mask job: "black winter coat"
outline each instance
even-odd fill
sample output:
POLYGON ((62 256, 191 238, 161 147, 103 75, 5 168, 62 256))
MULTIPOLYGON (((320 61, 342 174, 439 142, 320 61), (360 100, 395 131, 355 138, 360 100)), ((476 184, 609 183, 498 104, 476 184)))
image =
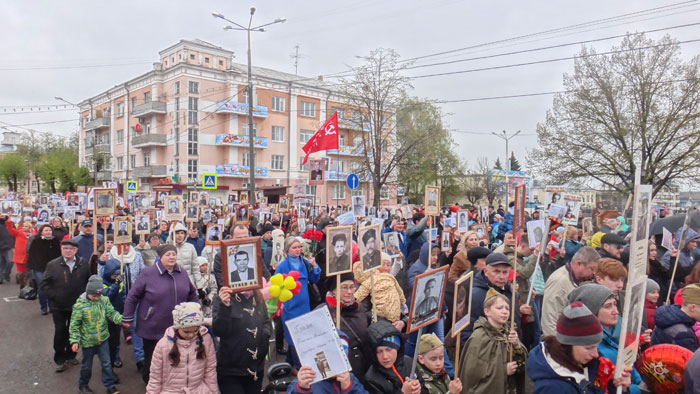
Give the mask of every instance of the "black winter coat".
POLYGON ((61 256, 49 262, 46 267, 40 287, 48 299, 51 310, 67 311, 71 311, 74 304, 80 295, 86 291, 86 285, 91 274, 88 262, 76 255, 76 262, 72 272, 61 256))
POLYGON ((217 375, 246 377, 262 379, 264 374, 265 361, 268 351, 270 338, 272 331, 271 323, 268 317, 265 303, 257 300, 255 296, 248 298, 234 293, 231 297, 231 304, 228 308, 222 303, 218 295, 214 298, 213 307, 213 330, 216 336, 220 337, 220 345, 217 355, 217 375))
POLYGON ((401 339, 401 346, 397 354, 397 359, 393 365, 404 380, 409 377, 412 360, 410 356, 404 356, 405 337, 387 320, 380 320, 368 327, 368 337, 372 351, 372 364, 365 374, 363 384, 369 393, 374 394, 400 394, 403 383, 392 369, 383 368, 379 363, 376 357, 376 349, 383 338, 394 335, 398 335, 401 339))
POLYGON ((27 253, 27 268, 33 270, 40 272, 45 272, 48 263, 61 255, 60 246, 60 240, 54 237, 50 239, 46 239, 36 234, 30 244, 27 253))
POLYGON ((8 232, 6 225, 6 221, 4 218, 0 220, 0 250, 8 250, 14 248, 15 240, 13 236, 8 232))

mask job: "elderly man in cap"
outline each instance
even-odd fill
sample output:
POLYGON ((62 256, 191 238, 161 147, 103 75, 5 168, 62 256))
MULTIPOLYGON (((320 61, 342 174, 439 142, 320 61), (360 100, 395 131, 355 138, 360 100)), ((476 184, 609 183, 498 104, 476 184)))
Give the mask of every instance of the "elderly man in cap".
MULTIPOLYGON (((486 265, 482 271, 475 273, 473 281, 472 300, 470 314, 470 325, 465 328, 461 333, 461 337, 462 343, 466 343, 472 333, 474 324, 478 318, 484 316, 484 303, 488 290, 492 288, 499 293, 504 295, 508 298, 510 303, 512 303, 513 297, 517 297, 517 293, 512 288, 508 278, 512 260, 502 253, 491 253, 486 258, 486 265)), ((519 327, 515 330, 519 332, 520 320, 520 311, 517 307, 513 312, 515 315, 515 323, 519 327)), ((521 309, 529 314, 531 309, 524 304, 521 309)), ((516 306, 518 302, 516 298, 516 306)))
POLYGON ((55 372, 64 372, 66 363, 77 365, 76 353, 72 351, 69 341, 69 327, 73 305, 85 289, 91 273, 88 261, 77 255, 79 244, 75 239, 61 241, 61 256, 49 262, 46 267, 40 287, 48 299, 54 323, 54 360, 56 367, 55 372))
POLYGON ((622 252, 626 244, 625 240, 620 236, 614 233, 610 233, 604 235, 601 239, 601 247, 595 250, 599 251, 598 252, 601 258, 611 258, 620 261, 622 252))
MULTIPOLYGON (((72 239, 77 243, 77 255, 88 262, 91 256, 94 252, 93 247, 93 237, 95 237, 92 220, 83 220, 79 227, 80 234, 72 239)), ((97 234, 97 248, 103 243, 103 238, 102 234, 97 234)))

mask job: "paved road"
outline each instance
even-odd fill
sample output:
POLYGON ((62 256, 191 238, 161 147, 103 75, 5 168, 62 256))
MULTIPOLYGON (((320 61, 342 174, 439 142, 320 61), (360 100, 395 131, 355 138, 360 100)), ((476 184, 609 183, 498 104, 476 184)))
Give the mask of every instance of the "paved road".
MULTIPOLYGON (((53 341, 53 325, 51 315, 41 316, 37 300, 29 301, 18 299, 19 286, 13 283, 4 282, 0 287, 0 394, 49 393, 78 393, 78 378, 80 366, 68 366, 67 370, 61 373, 54 373, 52 339, 53 341)), ((145 393, 145 385, 136 369, 132 347, 122 342, 121 355, 124 366, 115 370, 122 382, 117 386, 123 394, 145 393)), ((97 393, 106 393, 101 381, 101 370, 96 356, 93 362, 93 375, 89 386, 97 393)), ((78 359, 82 358, 79 353, 78 359)))

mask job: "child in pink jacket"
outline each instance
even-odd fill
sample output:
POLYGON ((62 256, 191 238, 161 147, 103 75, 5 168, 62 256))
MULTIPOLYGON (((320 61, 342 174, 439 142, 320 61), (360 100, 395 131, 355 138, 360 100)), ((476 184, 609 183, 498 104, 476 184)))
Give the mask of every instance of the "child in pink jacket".
POLYGON ((153 354, 150 370, 150 378, 146 389, 148 394, 218 394, 216 367, 216 356, 212 338, 205 327, 203 327, 204 319, 200 304, 192 302, 185 302, 176 306, 172 312, 173 316, 173 326, 166 329, 165 336, 158 341, 153 354))

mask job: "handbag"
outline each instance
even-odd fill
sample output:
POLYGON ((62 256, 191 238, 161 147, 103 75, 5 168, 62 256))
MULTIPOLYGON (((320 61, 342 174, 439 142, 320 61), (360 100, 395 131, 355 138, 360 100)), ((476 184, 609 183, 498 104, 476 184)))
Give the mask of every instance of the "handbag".
POLYGON ((35 300, 37 297, 37 285, 36 280, 32 278, 28 284, 24 287, 20 289, 18 297, 22 299, 29 300, 35 300))
POLYGON ((321 304, 322 300, 321 294, 319 289, 317 285, 309 280, 308 279, 311 273, 311 269, 310 265, 307 260, 302 258, 303 261, 307 269, 307 286, 309 295, 310 307, 313 310, 317 306, 321 304))

